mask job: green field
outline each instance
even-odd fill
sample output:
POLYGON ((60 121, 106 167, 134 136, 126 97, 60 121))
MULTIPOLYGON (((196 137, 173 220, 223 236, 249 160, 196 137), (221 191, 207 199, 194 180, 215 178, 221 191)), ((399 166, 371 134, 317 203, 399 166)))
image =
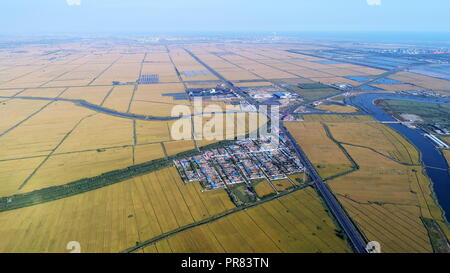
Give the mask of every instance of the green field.
POLYGON ((421 117, 423 120, 422 124, 426 127, 435 124, 439 124, 444 127, 450 130, 450 105, 441 104, 435 103, 430 103, 418 102, 399 100, 383 100, 380 105, 397 114, 397 115, 406 114, 413 114, 421 117))

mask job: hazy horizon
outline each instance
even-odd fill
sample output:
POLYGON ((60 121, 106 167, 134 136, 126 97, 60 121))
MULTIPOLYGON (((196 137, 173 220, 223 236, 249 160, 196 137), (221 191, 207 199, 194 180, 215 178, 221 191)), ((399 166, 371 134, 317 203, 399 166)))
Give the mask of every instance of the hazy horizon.
POLYGON ((177 0, 164 1, 160 0, 149 1, 135 0, 122 1, 118 0, 4 0, 0 5, 0 13, 1 35, 109 34, 138 33, 234 32, 268 32, 418 32, 448 32, 450 20, 446 13, 450 8, 450 1, 442 0, 423 1, 419 0, 348 0, 344 1, 324 0, 307 1, 303 0, 282 0, 277 2, 265 0, 254 1, 230 0, 220 0, 216 1, 200 0, 187 1, 177 0))

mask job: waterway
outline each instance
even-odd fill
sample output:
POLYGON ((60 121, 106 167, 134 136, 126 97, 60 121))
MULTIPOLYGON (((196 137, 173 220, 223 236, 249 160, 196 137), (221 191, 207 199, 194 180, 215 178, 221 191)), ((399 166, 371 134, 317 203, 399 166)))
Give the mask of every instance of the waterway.
MULTIPOLYGON (((426 132, 420 129, 412 129, 402 124, 394 123, 389 123, 388 125, 409 140, 421 153, 421 159, 427 175, 432 181, 433 189, 439 204, 443 210, 447 221, 450 222, 450 178, 449 167, 446 160, 438 148, 436 148, 433 142, 424 136, 426 132)), ((434 103, 450 104, 450 99, 438 98, 431 98, 396 94, 374 93, 369 93, 346 99, 346 102, 351 105, 356 106, 379 121, 386 122, 397 120, 374 104, 374 101, 378 99, 394 99, 423 102, 434 103)))

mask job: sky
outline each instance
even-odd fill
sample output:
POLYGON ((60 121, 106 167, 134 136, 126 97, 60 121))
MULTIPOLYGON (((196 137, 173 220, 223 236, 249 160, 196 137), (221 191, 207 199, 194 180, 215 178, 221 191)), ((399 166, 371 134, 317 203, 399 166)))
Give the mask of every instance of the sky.
POLYGON ((450 30, 450 0, 445 0, 0 0, 0 34, 6 35, 17 34, 22 35, 37 34, 113 34, 126 33, 130 34, 176 32, 246 32, 361 32, 374 31, 425 32, 445 32, 450 30))

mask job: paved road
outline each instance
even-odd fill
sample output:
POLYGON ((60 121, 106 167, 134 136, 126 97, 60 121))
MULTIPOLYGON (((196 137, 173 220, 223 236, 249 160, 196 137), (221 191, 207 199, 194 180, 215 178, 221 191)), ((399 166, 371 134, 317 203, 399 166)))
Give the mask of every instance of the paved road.
POLYGON ((185 51, 197 61, 205 67, 214 75, 222 81, 232 90, 240 96, 244 98, 249 104, 257 106, 260 104, 257 101, 247 94, 243 92, 242 91, 239 87, 234 86, 234 84, 226 79, 212 68, 205 63, 194 54, 190 51, 188 49, 184 49, 185 51))
POLYGON ((332 193, 328 187, 323 181, 311 163, 290 133, 287 130, 284 126, 280 126, 280 130, 284 132, 288 137, 298 155, 302 160, 305 165, 308 169, 311 176, 319 193, 324 199, 332 213, 335 217, 342 228, 344 230, 353 246, 354 250, 359 253, 367 253, 366 248, 366 241, 361 234, 349 217, 340 205, 338 201, 332 193))
MULTIPOLYGON (((309 170, 309 172, 315 182, 316 187, 320 195, 323 197, 329 208, 348 237, 355 251, 359 253, 367 253, 366 248, 366 242, 362 235, 350 219, 330 190, 325 184, 317 172, 292 136, 284 126, 280 126, 280 130, 284 132, 289 138, 297 153, 309 170)), ((242 97, 246 99, 249 104, 258 106, 259 103, 251 97, 241 91, 239 87, 235 87, 231 82, 227 80, 222 76, 187 49, 185 49, 192 57, 207 68, 210 72, 223 81, 231 88, 242 97)), ((270 119, 269 114, 268 117, 270 119)))
POLYGON ((415 63, 404 66, 400 66, 386 72, 382 74, 376 75, 376 76, 365 81, 354 87, 353 89, 356 89, 363 86, 368 85, 379 80, 400 72, 407 70, 414 66, 421 65, 424 63, 415 63))

